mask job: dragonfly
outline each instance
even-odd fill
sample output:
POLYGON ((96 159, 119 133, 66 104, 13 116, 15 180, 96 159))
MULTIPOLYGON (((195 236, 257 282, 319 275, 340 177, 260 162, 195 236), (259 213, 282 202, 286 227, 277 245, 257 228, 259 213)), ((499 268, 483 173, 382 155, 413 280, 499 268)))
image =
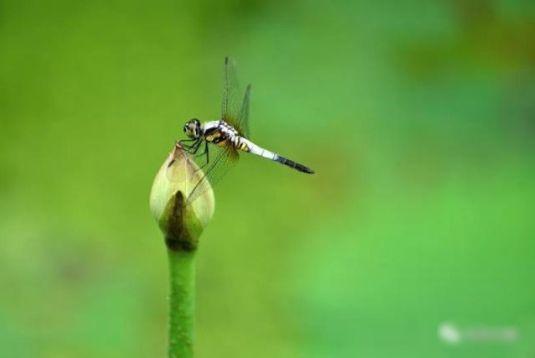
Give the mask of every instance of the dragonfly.
POLYGON ((235 65, 234 61, 226 56, 224 63, 224 79, 221 118, 214 120, 203 122, 196 118, 188 120, 182 129, 188 138, 178 141, 178 145, 188 153, 195 157, 199 167, 203 170, 204 174, 195 185, 188 198, 189 203, 194 200, 207 188, 206 181, 213 185, 238 161, 241 152, 249 153, 281 164, 303 173, 314 174, 313 170, 306 166, 264 148, 253 142, 249 136, 249 112, 251 93, 251 84, 247 86, 242 100, 239 99, 240 94, 235 65))

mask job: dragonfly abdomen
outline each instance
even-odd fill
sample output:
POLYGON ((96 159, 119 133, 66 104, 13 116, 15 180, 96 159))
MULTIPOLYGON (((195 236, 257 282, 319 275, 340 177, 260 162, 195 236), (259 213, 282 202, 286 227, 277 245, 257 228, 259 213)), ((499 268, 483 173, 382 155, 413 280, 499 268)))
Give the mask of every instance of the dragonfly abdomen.
POLYGON ((263 148, 255 144, 249 140, 243 137, 239 137, 238 144, 237 148, 243 151, 251 153, 277 162, 292 168, 301 172, 307 173, 311 174, 314 173, 311 169, 299 163, 293 161, 263 148))

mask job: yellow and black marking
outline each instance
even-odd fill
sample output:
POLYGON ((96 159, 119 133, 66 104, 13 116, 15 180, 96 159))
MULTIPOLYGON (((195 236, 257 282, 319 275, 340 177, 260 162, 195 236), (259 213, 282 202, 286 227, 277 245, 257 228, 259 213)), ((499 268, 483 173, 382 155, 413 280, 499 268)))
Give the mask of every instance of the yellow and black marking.
POLYGON ((205 132, 204 137, 206 141, 217 145, 222 146, 226 143, 223 143, 228 139, 226 135, 222 131, 217 128, 211 128, 205 132))
POLYGON ((250 148, 249 147, 245 142, 241 142, 238 147, 237 149, 238 149, 245 152, 250 152, 250 148))

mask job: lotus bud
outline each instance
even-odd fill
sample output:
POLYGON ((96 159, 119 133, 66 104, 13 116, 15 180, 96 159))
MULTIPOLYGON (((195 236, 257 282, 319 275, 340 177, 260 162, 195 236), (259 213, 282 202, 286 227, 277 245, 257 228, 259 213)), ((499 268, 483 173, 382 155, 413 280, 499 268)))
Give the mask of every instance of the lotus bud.
POLYGON ((208 224, 214 213, 215 201, 213 191, 204 173, 183 148, 177 143, 159 170, 154 180, 150 195, 150 209, 164 235, 167 247, 171 250, 193 251, 197 248, 200 236, 203 230, 208 224), (190 195, 195 190, 194 200, 190 195))

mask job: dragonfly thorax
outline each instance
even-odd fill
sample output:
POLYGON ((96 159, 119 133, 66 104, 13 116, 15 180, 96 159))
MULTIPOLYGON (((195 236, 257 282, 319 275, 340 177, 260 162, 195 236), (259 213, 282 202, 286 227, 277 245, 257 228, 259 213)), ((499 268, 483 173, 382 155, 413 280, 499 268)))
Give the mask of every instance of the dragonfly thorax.
POLYGON ((204 139, 210 142, 219 143, 225 140, 229 140, 233 143, 239 137, 239 133, 234 127, 223 120, 216 120, 212 121, 209 121, 202 124, 202 132, 204 139))
POLYGON ((223 120, 220 120, 218 124, 218 126, 219 130, 220 130, 228 136, 231 137, 238 136, 239 134, 237 130, 231 125, 223 120))

